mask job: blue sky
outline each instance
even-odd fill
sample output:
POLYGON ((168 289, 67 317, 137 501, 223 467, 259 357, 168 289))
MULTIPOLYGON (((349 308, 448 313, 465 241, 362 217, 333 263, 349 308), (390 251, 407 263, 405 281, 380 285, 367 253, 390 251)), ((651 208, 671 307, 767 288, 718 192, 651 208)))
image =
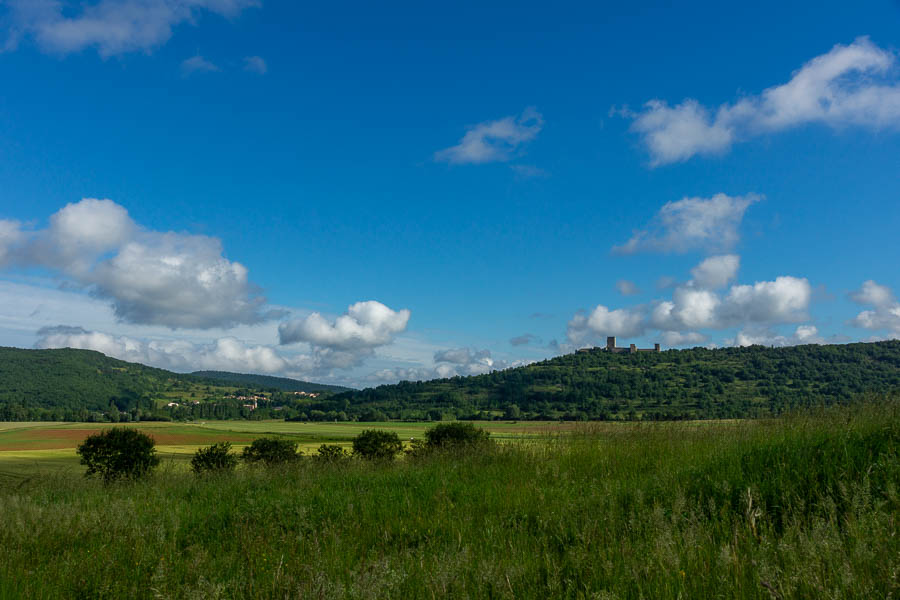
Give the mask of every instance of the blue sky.
POLYGON ((475 373, 545 358, 618 335, 623 341, 666 346, 821 343, 900 337, 900 244, 900 4, 895 2, 743 5, 646 3, 637 8, 591 3, 334 3, 305 7, 289 2, 238 0, 4 0, 0 10, 0 344, 27 347, 80 347, 177 370, 208 368, 271 373, 355 385, 475 373))

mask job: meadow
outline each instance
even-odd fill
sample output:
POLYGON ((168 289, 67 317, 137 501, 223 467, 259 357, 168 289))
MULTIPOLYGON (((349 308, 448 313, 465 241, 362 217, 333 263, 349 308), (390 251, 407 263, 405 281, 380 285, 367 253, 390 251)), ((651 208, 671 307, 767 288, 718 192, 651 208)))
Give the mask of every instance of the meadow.
MULTIPOLYGON (((155 438, 160 458, 172 469, 184 469, 197 449, 218 442, 229 441, 238 452, 258 437, 275 435, 297 442, 300 451, 310 455, 323 443, 334 444, 349 447, 353 438, 365 429, 383 429, 396 432, 402 440, 421 439, 431 423, 364 423, 356 422, 320 423, 286 422, 282 420, 248 421, 233 420, 185 423, 151 422, 120 424, 98 423, 0 422, 0 479, 23 478, 53 470, 83 471, 75 451, 78 444, 90 435, 115 426, 140 429, 155 438)), ((497 422, 487 424, 486 428, 497 441, 520 440, 574 429, 574 425, 555 422, 497 422)))
MULTIPOLYGON (((81 476, 78 469, 60 467, 0 483, 0 598, 439 598, 888 598, 900 595, 900 492, 900 405, 894 400, 767 420, 702 423, 588 424, 571 431, 539 434, 477 452, 445 453, 383 464, 355 460, 329 465, 308 458, 279 468, 242 468, 227 476, 197 477, 170 461, 145 480, 107 485, 81 476)), ((223 423, 203 429, 203 435, 244 435, 246 423, 223 423)), ((319 439, 342 436, 333 423, 319 439)), ((522 434, 512 423, 498 436, 522 434)), ((279 424, 250 423, 261 431, 279 424)), ((313 431, 284 432, 309 437, 313 431)))

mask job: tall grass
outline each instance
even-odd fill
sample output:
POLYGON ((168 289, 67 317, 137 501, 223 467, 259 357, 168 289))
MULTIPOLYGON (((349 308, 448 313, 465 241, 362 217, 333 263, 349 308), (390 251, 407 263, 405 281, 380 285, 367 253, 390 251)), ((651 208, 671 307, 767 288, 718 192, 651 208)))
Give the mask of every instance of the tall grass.
POLYGON ((196 477, 179 470, 162 470, 147 480, 111 485, 62 474, 0 490, 0 598, 299 598, 713 598, 885 598, 900 595, 900 503, 900 414, 896 403, 833 410, 765 422, 628 425, 499 446, 489 452, 440 454, 391 464, 354 461, 339 465, 307 460, 277 468, 246 468, 224 477, 196 477))

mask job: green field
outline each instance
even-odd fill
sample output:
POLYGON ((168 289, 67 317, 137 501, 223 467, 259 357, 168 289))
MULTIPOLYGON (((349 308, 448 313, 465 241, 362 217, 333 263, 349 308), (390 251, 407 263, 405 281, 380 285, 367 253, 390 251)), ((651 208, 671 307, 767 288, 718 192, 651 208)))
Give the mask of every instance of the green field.
MULTIPOLYGON (((0 481, 0 598, 753 598, 893 598, 900 592, 900 403, 887 401, 774 420, 694 423, 614 424, 581 427, 565 435, 529 435, 529 443, 502 443, 476 452, 446 453, 384 464, 355 460, 330 465, 309 458, 281 467, 242 467, 229 476, 197 477, 168 460, 146 480, 105 485, 71 468, 71 449, 5 452, 4 465, 24 460, 32 469, 0 481)), ((145 429, 158 435, 251 436, 277 430, 308 444, 349 437, 364 426, 234 422, 199 425, 152 424, 145 429)), ((5 429, 4 444, 20 443, 24 429, 5 429)), ((520 435, 522 427, 501 423, 496 435, 520 435)), ((427 426, 396 424, 403 436, 427 426)), ((84 432, 84 424, 66 426, 84 432)))
MULTIPOLYGON (((183 468, 198 448, 222 441, 229 441, 238 452, 258 437, 275 435, 297 441, 299 450, 311 455, 322 443, 350 446, 353 437, 366 429, 382 429, 394 431, 404 440, 423 437, 425 431, 433 423, 312 423, 273 421, 210 421, 197 423, 148 422, 116 425, 104 424, 33 422, 0 422, 0 482, 55 470, 81 470, 74 448, 88 435, 115 426, 137 428, 153 436, 157 441, 157 449, 162 460, 171 463, 173 468, 183 468)), ((549 422, 498 422, 486 424, 485 428, 499 441, 534 438, 548 433, 574 430, 575 426, 549 422)))

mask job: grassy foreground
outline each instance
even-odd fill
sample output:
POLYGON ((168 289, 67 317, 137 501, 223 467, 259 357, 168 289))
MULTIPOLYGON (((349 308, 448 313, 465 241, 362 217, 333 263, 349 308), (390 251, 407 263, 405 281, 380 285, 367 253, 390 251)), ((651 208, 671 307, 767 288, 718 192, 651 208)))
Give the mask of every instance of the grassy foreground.
POLYGON ((894 402, 764 422, 626 425, 511 444, 477 455, 442 455, 390 464, 321 465, 309 459, 280 469, 244 468, 230 476, 199 479, 179 469, 162 469, 145 481, 106 486, 68 471, 54 472, 0 488, 0 598, 422 598, 443 597, 466 598, 885 598, 900 595, 900 405, 894 402))

